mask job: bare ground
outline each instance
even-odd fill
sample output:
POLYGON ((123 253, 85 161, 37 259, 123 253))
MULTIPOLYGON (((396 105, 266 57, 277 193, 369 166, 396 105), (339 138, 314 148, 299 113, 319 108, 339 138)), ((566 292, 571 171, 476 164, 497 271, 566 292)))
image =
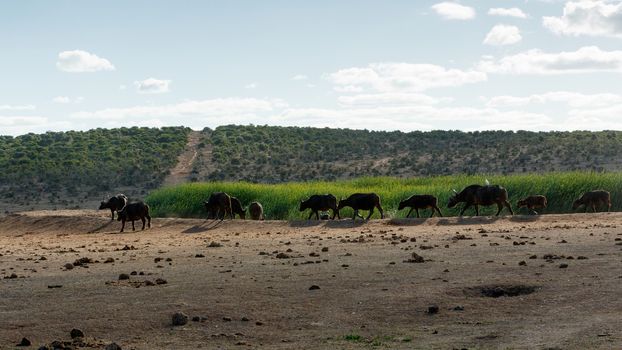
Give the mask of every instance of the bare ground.
POLYGON ((622 349, 622 213, 548 215, 540 217, 405 219, 353 223, 349 220, 330 222, 268 222, 232 221, 215 226, 202 220, 154 219, 151 230, 119 233, 120 223, 110 221, 104 211, 38 211, 0 217, 0 349, 12 349, 24 336, 32 341, 34 349, 53 340, 68 340, 71 328, 80 328, 90 339, 84 343, 98 349, 113 341, 127 349, 265 348, 276 349, 622 349), (171 315, 178 310, 200 319, 178 327, 171 326, 171 315), (81 258, 90 258, 93 262, 67 270, 64 265, 81 258), (422 263, 406 262, 414 251, 426 260, 422 263), (524 295, 491 297, 485 294, 530 292, 524 295), (167 284, 146 285, 158 278, 166 279, 167 284), (130 280, 117 280, 121 273, 130 274, 130 280), (438 313, 427 312, 432 305, 438 306, 438 313), (277 258, 278 253, 285 253, 288 258, 277 258))

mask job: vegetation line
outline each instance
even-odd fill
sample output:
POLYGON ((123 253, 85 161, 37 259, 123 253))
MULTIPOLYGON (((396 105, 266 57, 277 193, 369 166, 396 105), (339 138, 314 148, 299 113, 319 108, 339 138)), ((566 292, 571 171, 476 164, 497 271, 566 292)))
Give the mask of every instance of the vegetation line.
MULTIPOLYGON (((389 217, 404 217, 408 210, 397 211, 399 201, 413 194, 431 194, 439 197, 439 205, 444 216, 457 216, 461 208, 447 209, 447 203, 453 189, 459 190, 470 184, 484 184, 486 178, 493 184, 504 186, 508 191, 511 203, 517 213, 528 214, 526 209, 517 210, 516 201, 533 193, 548 196, 548 207, 541 213, 572 213, 572 202, 584 192, 597 189, 603 189, 611 192, 612 200, 612 210, 622 210, 622 172, 554 172, 556 173, 509 175, 463 175, 411 178, 407 179, 390 177, 365 177, 351 180, 331 181, 293 182, 277 184, 259 184, 243 182, 217 182, 191 183, 155 190, 146 199, 152 209, 154 216, 165 217, 205 217, 205 211, 202 204, 213 192, 223 191, 240 199, 245 206, 252 201, 260 201, 264 207, 266 219, 302 219, 308 217, 308 212, 300 213, 298 209, 299 202, 313 194, 333 193, 338 199, 356 192, 375 192, 381 197, 382 205, 389 217)), ((481 215, 492 215, 497 211, 496 206, 481 209, 481 215)), ((352 216, 351 210, 347 208, 342 211, 342 216, 352 216)), ((474 215, 471 208, 464 215, 474 215)), ((429 211, 425 210, 421 214, 429 217, 429 211)), ((378 218, 379 214, 375 213, 373 218, 378 218)))

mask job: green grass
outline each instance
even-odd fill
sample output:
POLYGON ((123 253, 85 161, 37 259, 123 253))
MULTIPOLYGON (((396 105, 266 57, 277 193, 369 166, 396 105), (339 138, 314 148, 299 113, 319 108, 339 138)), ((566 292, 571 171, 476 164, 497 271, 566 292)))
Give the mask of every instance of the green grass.
MULTIPOLYGON (((313 194, 333 193, 338 199, 356 192, 376 192, 380 196, 386 217, 405 217, 407 210, 397 211, 399 201, 413 194, 431 194, 439 197, 439 205, 444 216, 457 216, 460 208, 448 209, 446 205, 453 189, 460 190, 469 184, 483 184, 487 178, 491 183, 502 185, 508 190, 513 208, 517 211, 516 203, 520 198, 533 194, 547 195, 549 206, 543 213, 572 213, 571 203, 584 192, 596 189, 602 189, 612 192, 612 210, 622 210, 622 172, 599 173, 591 172, 567 172, 560 173, 516 175, 463 175, 413 178, 407 179, 387 177, 367 177, 351 180, 328 182, 321 181, 272 184, 258 184, 242 182, 224 182, 192 183, 159 189, 151 193, 146 200, 151 207, 154 215, 160 217, 205 217, 202 203, 212 192, 223 191, 240 199, 245 207, 252 201, 262 202, 267 219, 306 219, 310 212, 299 213, 298 208, 299 202, 313 194)), ((481 215, 494 215, 497 206, 480 209, 481 215)), ((348 207, 341 212, 342 217, 351 217, 352 211, 348 207)), ((473 215, 472 209, 468 209, 465 215, 473 215)), ((380 213, 376 212, 372 218, 378 218, 380 213)), ((526 214, 526 209, 522 209, 519 213, 526 214)), ((429 211, 425 210, 422 215, 429 215, 429 211)))

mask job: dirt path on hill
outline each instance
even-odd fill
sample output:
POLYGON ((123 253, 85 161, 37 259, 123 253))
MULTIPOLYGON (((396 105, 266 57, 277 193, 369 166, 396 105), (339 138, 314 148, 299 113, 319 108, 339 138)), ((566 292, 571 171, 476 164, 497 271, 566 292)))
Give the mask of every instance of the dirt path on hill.
POLYGON ((108 213, 91 210, 32 211, 0 218, 0 349, 12 349, 24 336, 32 342, 31 350, 55 340, 70 342, 70 330, 81 329, 87 337, 73 342, 77 349, 102 349, 113 341, 125 349, 571 349, 622 349, 622 213, 613 213, 501 217, 409 219, 363 221, 227 221, 217 224, 195 219, 153 219, 151 230, 132 232, 129 223, 126 233, 119 234, 120 222, 108 220, 108 213), (179 310, 191 317, 186 325, 175 327, 171 324, 172 315, 179 310))
POLYGON ((187 143, 183 152, 179 155, 177 163, 175 167, 171 169, 169 175, 164 179, 163 184, 165 186, 177 185, 189 181, 194 162, 196 159, 199 151, 198 146, 201 140, 201 132, 192 130, 189 134, 187 143))

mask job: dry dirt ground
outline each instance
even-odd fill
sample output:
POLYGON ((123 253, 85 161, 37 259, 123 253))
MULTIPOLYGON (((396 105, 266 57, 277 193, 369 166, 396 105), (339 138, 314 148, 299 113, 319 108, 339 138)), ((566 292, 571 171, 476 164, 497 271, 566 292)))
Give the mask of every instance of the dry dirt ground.
POLYGON ((0 217, 0 349, 13 349, 24 336, 32 342, 31 350, 56 340, 69 341, 72 328, 81 329, 87 337, 74 343, 101 349, 113 341, 125 349, 513 349, 622 349, 622 213, 467 218, 444 218, 400 220, 319 222, 231 221, 214 226, 202 220, 154 219, 150 230, 119 233, 120 223, 110 221, 105 211, 39 211, 0 217), (179 310, 192 318, 186 325, 174 327, 170 318, 179 310), (425 262, 408 262, 416 252, 425 262), (130 279, 118 280, 121 274, 128 274, 130 279))

